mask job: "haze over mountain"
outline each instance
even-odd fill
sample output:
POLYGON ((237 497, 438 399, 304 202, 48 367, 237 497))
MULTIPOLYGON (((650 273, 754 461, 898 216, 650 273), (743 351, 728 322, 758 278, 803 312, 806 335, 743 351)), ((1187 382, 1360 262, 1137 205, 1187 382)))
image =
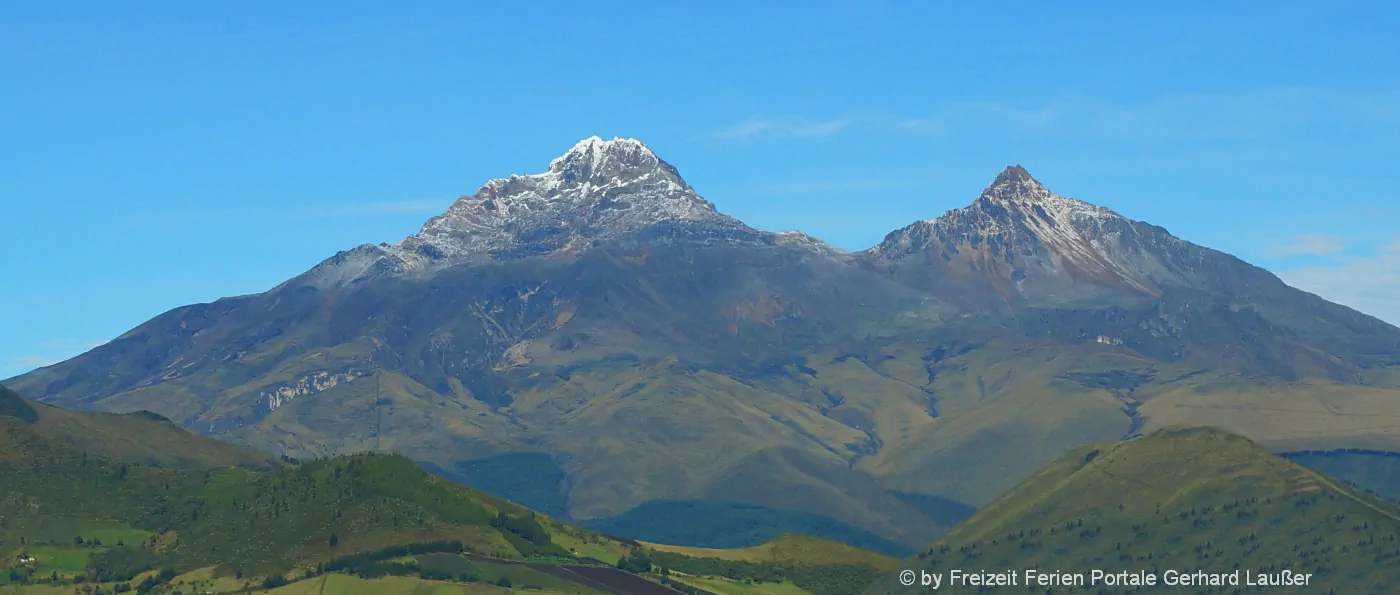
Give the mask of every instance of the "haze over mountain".
POLYGON ((1292 288, 1262 269, 1097 206, 1050 192, 1019 166, 1007 167, 968 207, 894 231, 869 251, 845 252, 798 232, 768 233, 719 213, 669 165, 636 140, 589 138, 536 174, 493 180, 399 243, 357 246, 266 292, 176 308, 77 358, 6 381, 8 385, 53 404, 118 411, 146 409, 225 440, 298 457, 369 450, 398 451, 471 484, 494 456, 544 453, 517 473, 535 482, 502 494, 580 520, 609 518, 642 505, 711 506, 726 500, 826 517, 834 527, 911 546, 925 543, 1004 490, 1078 444, 1120 438, 1171 423, 1210 421, 1279 449, 1400 446, 1400 431, 1367 421, 1369 415, 1400 415, 1400 328, 1292 288))

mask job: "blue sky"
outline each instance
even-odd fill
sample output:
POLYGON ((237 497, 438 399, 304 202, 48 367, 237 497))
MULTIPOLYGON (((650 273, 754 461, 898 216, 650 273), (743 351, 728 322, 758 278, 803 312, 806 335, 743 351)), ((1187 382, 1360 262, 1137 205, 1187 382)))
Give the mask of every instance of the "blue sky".
POLYGON ((387 3, 5 3, 0 10, 0 238, 6 289, 0 297, 0 378, 74 355, 172 307, 267 289, 336 252, 364 242, 396 241, 491 177, 542 171, 550 160, 587 135, 640 137, 722 210, 760 228, 803 230, 850 250, 868 247, 895 228, 966 205, 1005 164, 1020 163, 1052 189, 1161 225, 1183 238, 1242 256, 1305 288, 1400 324, 1400 11, 1393 2, 1261 3, 929 2, 835 5, 808 3, 416 3, 406 9, 387 3))

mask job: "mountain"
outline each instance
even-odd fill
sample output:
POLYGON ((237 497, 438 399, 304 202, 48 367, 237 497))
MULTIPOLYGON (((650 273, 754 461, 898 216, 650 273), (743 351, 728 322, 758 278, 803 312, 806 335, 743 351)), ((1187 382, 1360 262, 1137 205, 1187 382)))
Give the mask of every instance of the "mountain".
POLYGON ((884 269, 907 283, 973 311, 1001 309, 1028 335, 1071 341, 1105 336, 1153 359, 1283 378, 1323 377, 1345 382, 1360 382, 1371 368, 1396 365, 1400 332, 1384 322, 1287 286, 1273 274, 1226 254, 1186 242, 1153 225, 1128 219, 1109 209, 1053 194, 1017 165, 1001 172, 971 206, 895 231, 867 253, 871 266, 884 269), (1212 339, 1224 336, 1235 343, 1223 346, 1212 339))
MULTIPOLYGON (((1273 455, 1248 439, 1207 427, 1173 427, 1121 443, 1085 446, 1074 450, 991 503, 901 566, 942 577, 942 592, 964 593, 983 592, 972 586, 959 587, 948 582, 951 569, 1013 571, 1025 589, 1025 569, 1089 574, 1091 570, 1155 574, 1162 589, 1169 571, 1230 575, 1238 571, 1239 591, 1232 586, 1210 592, 1266 592, 1280 587, 1248 587, 1246 581, 1274 580, 1286 573, 1311 575, 1305 592, 1375 594, 1390 592, 1400 573, 1393 561, 1400 532, 1400 506, 1351 489, 1305 467, 1273 455)), ((865 592, 869 593, 923 592, 929 587, 901 585, 898 575, 890 573, 865 592)), ((1097 584, 1088 590, 1095 593, 1138 593, 1143 587, 1097 584)), ((1065 593, 1085 590, 1060 587, 1035 592, 1065 593)))
POLYGON ((1400 430, 1370 420, 1400 413, 1400 329, 1287 286, 1264 270, 1099 207, 1051 193, 1019 166, 1002 171, 970 206, 896 231, 868 251, 844 252, 798 232, 764 232, 719 213, 648 147, 632 139, 585 139, 538 174, 493 180, 398 244, 354 247, 265 292, 176 308, 81 356, 6 381, 7 385, 55 405, 113 411, 151 410, 199 433, 297 458, 370 451, 400 453, 447 476, 594 526, 646 528, 648 535, 689 536, 688 545, 717 546, 664 510, 709 510, 718 526, 743 526, 751 546, 795 527, 823 529, 825 537, 917 548, 1070 449, 1184 423, 1212 422, 1277 450, 1400 449, 1400 430))

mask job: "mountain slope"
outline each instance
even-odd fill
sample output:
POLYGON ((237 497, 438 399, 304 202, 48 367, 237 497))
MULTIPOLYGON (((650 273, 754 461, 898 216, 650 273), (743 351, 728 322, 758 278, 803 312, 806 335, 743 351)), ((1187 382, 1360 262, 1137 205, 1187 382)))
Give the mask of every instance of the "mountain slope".
MULTIPOLYGON (((1082 447, 1062 458, 990 504, 907 562, 905 567, 948 576, 949 569, 1013 569, 1020 576, 1026 568, 1081 573, 1097 568, 1110 573, 1148 571, 1163 577, 1166 571, 1230 573, 1240 569, 1252 574, 1311 573, 1308 592, 1383 593, 1400 577, 1400 569, 1391 562, 1400 534, 1400 507, 1352 490, 1302 466, 1269 453, 1247 439, 1207 427, 1174 427, 1122 443, 1082 447)), ((894 574, 880 580, 867 593, 915 592, 927 587, 902 587, 894 574)), ((1139 592, 1130 587, 1099 585, 1093 593, 1139 592)), ((975 587, 951 588, 945 581, 944 588, 956 592, 977 592, 975 587)))
POLYGON ((1400 329, 1293 289, 1260 269, 1096 206, 1050 193, 1020 167, 1007 168, 969 207, 898 230, 869 251, 848 254, 799 233, 768 233, 718 213, 667 164, 638 141, 587 139, 539 173, 491 181, 400 243, 347 250, 267 292, 174 309, 77 358, 5 382, 56 405, 115 411, 151 410, 206 435, 300 458, 369 451, 397 452, 444 470, 503 454, 546 454, 531 501, 554 502, 573 520, 612 518, 650 502, 727 500, 811 514, 915 548, 1075 445, 1118 439, 1174 423, 1218 422, 1274 448, 1400 448, 1400 429, 1367 420, 1400 414, 1400 388, 1393 383, 1400 329))

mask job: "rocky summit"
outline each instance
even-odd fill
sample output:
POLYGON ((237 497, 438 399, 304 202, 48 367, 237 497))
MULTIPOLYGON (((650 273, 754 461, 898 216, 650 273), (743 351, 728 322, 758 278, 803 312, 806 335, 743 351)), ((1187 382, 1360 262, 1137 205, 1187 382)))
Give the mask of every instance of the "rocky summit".
POLYGON ((718 230, 751 231, 741 223, 718 212, 681 178, 677 170, 636 139, 590 137, 578 143, 564 155, 553 160, 545 172, 490 181, 473 195, 460 197, 444 214, 429 219, 419 232, 394 245, 364 245, 330 259, 307 274, 308 280, 320 287, 355 282, 377 274, 420 274, 450 266, 581 251, 593 243, 667 223, 713 227, 718 230))
POLYGON ((399 243, 355 247, 268 291, 173 309, 78 357, 4 382, 49 404, 113 411, 149 410, 203 434, 297 458, 365 451, 399 452, 440 473, 566 518, 703 537, 671 522, 688 510, 753 522, 755 511, 819 534, 895 549, 926 543, 1002 491, 1081 443, 1121 439, 1170 424, 1210 422, 1276 450, 1352 447, 1400 448, 1400 431, 1364 421, 1375 415, 1400 415, 1400 329, 1294 288, 1260 268, 1093 204, 1055 194, 1019 166, 1007 167, 967 207, 896 230, 868 251, 845 252, 799 232, 769 233, 722 214, 639 140, 583 140, 539 173, 492 180, 399 243))

